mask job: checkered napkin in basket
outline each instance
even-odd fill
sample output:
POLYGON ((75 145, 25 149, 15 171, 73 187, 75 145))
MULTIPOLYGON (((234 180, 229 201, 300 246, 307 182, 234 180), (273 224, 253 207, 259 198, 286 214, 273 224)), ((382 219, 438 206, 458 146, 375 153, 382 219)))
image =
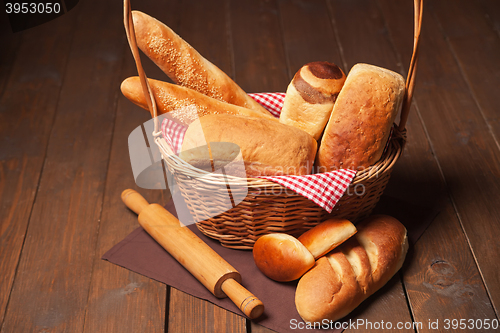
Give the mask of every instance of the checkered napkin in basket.
MULTIPOLYGON (((356 170, 344 169, 323 173, 300 176, 261 176, 257 178, 264 178, 270 181, 275 182, 309 199, 330 213, 340 198, 341 198, 356 174, 356 170)), ((167 118, 162 121, 161 127, 163 136, 172 149, 177 154, 180 152, 183 138, 187 128, 167 118)), ((285 96, 285 93, 255 93, 249 95, 276 117, 279 117, 285 96)))

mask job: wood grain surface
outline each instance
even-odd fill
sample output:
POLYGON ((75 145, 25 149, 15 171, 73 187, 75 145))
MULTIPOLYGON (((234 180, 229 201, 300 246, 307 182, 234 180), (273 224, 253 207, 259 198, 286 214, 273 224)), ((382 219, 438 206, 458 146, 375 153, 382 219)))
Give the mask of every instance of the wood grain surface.
POLYGON ((70 15, 59 20, 51 22, 41 27, 13 35, 3 23, 3 34, 7 44, 5 51, 16 52, 9 56, 2 52, 2 66, 0 110, 0 208, 0 271, 0 317, 3 323, 14 281, 19 276, 18 267, 21 255, 26 245, 25 240, 47 152, 49 139, 53 125, 70 51, 71 37, 75 29, 74 16, 70 15), (52 53, 54 49, 58 50, 57 54, 52 53))
MULTIPOLYGON (((5 12, 0 17, 0 333, 9 332, 273 332, 250 320, 141 275, 100 259, 104 253, 138 227, 137 216, 125 208, 119 197, 124 188, 135 188, 150 202, 167 203, 169 191, 145 190, 135 185, 128 154, 127 135, 151 116, 121 96, 119 87, 122 80, 137 73, 124 33, 121 1, 81 0, 73 10, 53 21, 25 31, 12 34, 5 12)), ((496 263, 500 255, 500 244, 495 237, 500 233, 500 123, 498 115, 500 76, 500 2, 493 0, 425 0, 423 29, 415 95, 407 125, 408 141, 384 194, 437 213, 435 220, 410 250, 404 267, 388 284, 354 311, 358 317, 373 322, 422 323, 412 328, 377 330, 387 332, 437 332, 428 323, 438 321, 443 329, 446 319, 498 320, 500 301, 500 277, 496 263)), ((131 1, 133 8, 159 18, 248 92, 284 92, 296 71, 309 61, 324 60, 336 63, 347 73, 353 65, 362 61, 390 69, 406 76, 412 49, 413 9, 411 0, 214 0, 206 1, 186 0, 131 1)), ((141 57, 148 77, 170 81, 149 59, 141 57)), ((396 207, 378 206, 389 212, 396 207)))

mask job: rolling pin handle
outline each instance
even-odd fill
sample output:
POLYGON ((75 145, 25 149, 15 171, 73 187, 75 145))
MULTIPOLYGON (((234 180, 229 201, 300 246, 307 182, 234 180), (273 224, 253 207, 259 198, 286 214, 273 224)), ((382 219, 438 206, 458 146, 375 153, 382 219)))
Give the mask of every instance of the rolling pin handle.
POLYGON ((137 214, 140 214, 143 209, 148 208, 149 204, 139 193, 134 190, 130 189, 127 189, 122 192, 121 197, 122 201, 124 202, 126 206, 137 214))
MULTIPOLYGON (((264 306, 262 302, 233 278, 240 278, 239 273, 206 244, 193 233, 189 229, 181 227, 178 220, 161 206, 154 204, 150 205, 139 193, 131 189, 126 189, 121 193, 121 198, 127 207, 139 215, 139 222, 144 229, 166 250, 213 293, 217 296, 218 290, 222 288, 221 297, 225 295, 231 299, 248 318, 254 319, 263 314, 264 306), (200 275, 200 267, 204 265, 195 265, 189 262, 186 256, 190 253, 185 251, 185 246, 190 246, 191 252, 194 255, 193 249, 198 249, 197 255, 202 256, 206 256, 206 260, 201 262, 206 266, 210 263, 217 263, 217 270, 210 274, 206 275, 206 270, 200 275), (221 276, 225 278, 219 288, 217 286, 221 276), (165 229, 160 226, 169 226, 169 232, 165 234, 165 229)), ((199 258, 196 262, 200 264, 199 258)))
POLYGON ((255 296, 235 280, 230 278, 223 282, 221 287, 224 292, 239 308, 247 317, 251 319, 255 319, 261 316, 264 311, 264 306, 262 302, 255 296))

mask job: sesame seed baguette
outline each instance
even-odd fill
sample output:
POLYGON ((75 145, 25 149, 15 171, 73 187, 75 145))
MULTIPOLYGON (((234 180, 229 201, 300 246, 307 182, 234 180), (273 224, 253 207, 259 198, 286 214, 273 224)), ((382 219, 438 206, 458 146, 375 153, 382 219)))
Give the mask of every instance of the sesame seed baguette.
POLYGON ((192 89, 210 97, 232 104, 252 109, 265 114, 270 113, 253 99, 225 73, 205 58, 171 29, 163 23, 152 17, 139 11, 132 11, 135 32, 138 46, 156 65, 176 83, 192 89))
MULTIPOLYGON (((227 114, 269 119, 278 122, 278 120, 270 114, 266 114, 250 109, 220 101, 202 94, 194 90, 166 82, 152 79, 148 79, 151 89, 156 100, 158 115, 168 113, 182 125, 187 126, 200 117, 210 114, 227 114)), ((141 87, 139 77, 131 77, 124 80, 121 85, 121 90, 124 96, 137 105, 144 109, 149 111, 148 106, 141 87)))

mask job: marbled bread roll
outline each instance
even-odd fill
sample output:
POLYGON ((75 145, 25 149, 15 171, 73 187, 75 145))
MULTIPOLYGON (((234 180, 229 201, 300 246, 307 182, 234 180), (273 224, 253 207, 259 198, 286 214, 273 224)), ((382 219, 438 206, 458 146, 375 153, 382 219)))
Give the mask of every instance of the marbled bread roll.
POLYGON ((336 64, 324 62, 314 62, 304 65, 295 75, 287 89, 280 117, 280 122, 299 128, 309 133, 317 140, 320 138, 325 126, 328 121, 338 94, 340 92, 346 78, 345 74, 336 64))

